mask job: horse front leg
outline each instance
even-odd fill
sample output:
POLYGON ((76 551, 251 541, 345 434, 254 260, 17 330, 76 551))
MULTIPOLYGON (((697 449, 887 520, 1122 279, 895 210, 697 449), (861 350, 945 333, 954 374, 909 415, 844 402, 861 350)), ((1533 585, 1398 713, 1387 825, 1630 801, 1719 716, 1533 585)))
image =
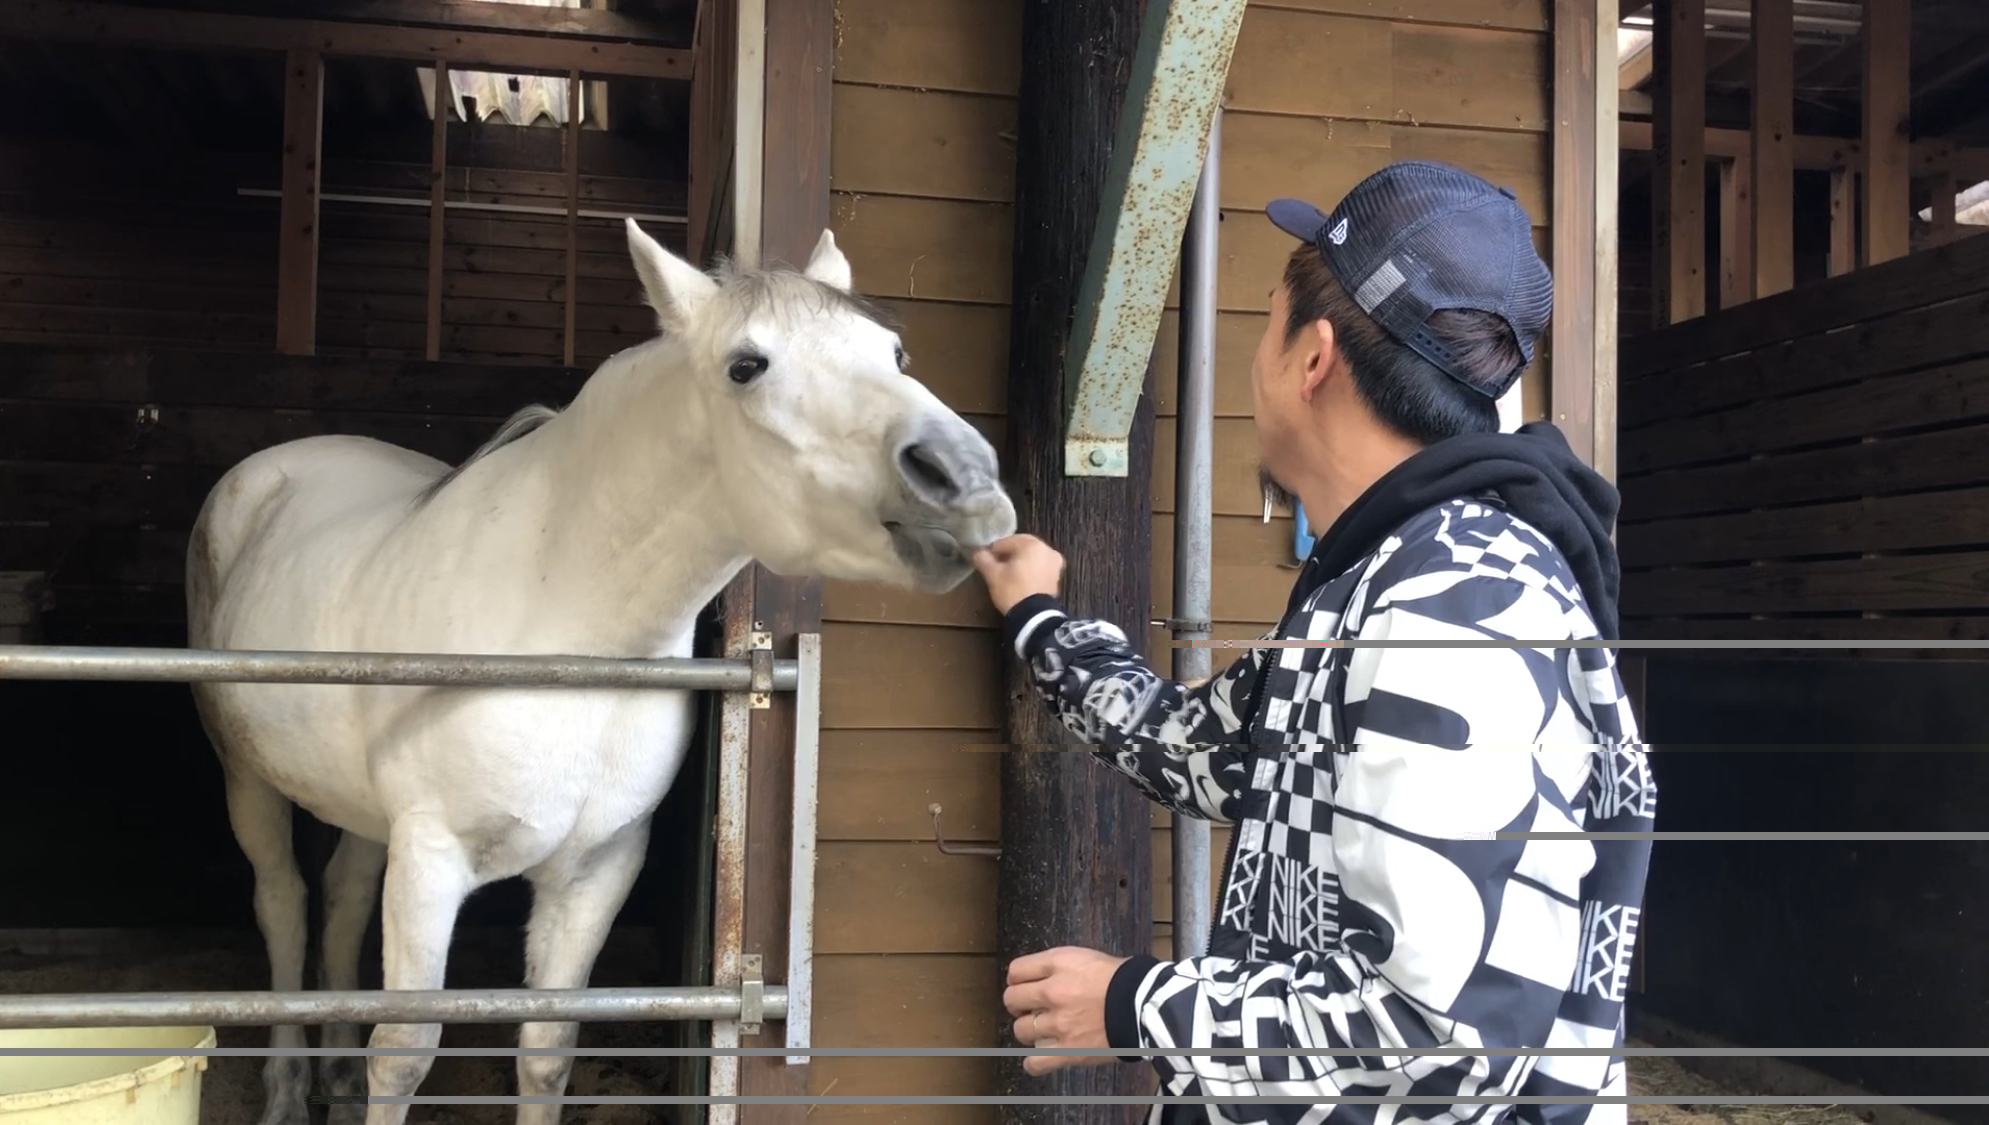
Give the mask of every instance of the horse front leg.
MULTIPOLYGON (((436 990, 444 987, 447 958, 454 925, 463 902, 475 886, 474 874, 462 847, 451 833, 424 818, 411 817, 394 824, 390 834, 382 898, 383 984, 385 990, 436 990)), ((368 1058, 369 1095, 375 1098, 413 1095, 432 1067, 434 1055, 381 1055, 368 1058)), ((376 1049, 437 1047, 441 1039, 442 1025, 381 1023, 375 1027, 368 1044, 376 1049)), ((404 1125, 409 1105, 373 1102, 368 1105, 365 1125, 404 1125)))
MULTIPOLYGON (((648 841, 649 818, 635 822, 579 860, 548 865, 529 874, 534 896, 527 938, 527 984, 529 988, 566 989, 586 987, 600 950, 641 869, 648 841)), ((520 1096, 557 1097, 564 1095, 574 1059, 568 1055, 521 1055, 517 1066, 520 1096)), ((523 1023, 519 1041, 521 1048, 571 1049, 578 1041, 577 1023, 523 1023)), ((557 1125, 560 1105, 526 1103, 519 1106, 517 1125, 557 1125)))

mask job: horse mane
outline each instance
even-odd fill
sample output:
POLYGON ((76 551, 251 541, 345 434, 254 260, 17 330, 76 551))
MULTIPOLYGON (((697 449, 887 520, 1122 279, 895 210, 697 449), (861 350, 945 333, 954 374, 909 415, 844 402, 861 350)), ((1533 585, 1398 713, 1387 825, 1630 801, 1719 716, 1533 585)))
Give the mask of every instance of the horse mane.
POLYGON ((538 404, 534 404, 517 411, 487 440, 466 459, 440 476, 417 495, 413 505, 418 508, 428 503, 437 494, 474 464, 500 449, 530 434, 558 415, 557 409, 538 404))
MULTIPOLYGON (((861 295, 818 282, 791 268, 752 268, 722 255, 715 266, 716 280, 736 297, 738 314, 743 318, 770 307, 780 308, 784 301, 801 301, 813 296, 823 309, 836 308, 898 332, 903 327, 887 308, 861 295)), ((558 409, 536 404, 517 411, 487 441, 462 462, 444 473, 417 495, 413 505, 419 509, 473 465, 502 448, 529 435, 559 414, 558 409)))

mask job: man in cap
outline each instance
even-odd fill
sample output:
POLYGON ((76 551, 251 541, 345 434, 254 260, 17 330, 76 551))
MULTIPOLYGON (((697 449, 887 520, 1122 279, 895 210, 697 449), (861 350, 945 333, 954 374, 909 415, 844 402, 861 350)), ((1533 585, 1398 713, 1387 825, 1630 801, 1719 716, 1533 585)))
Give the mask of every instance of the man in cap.
POLYGON ((1293 646, 1255 649, 1206 684, 1191 688, 1155 675, 1110 622, 1070 617, 1056 600, 1063 559, 1040 539, 1020 534, 978 554, 977 564, 1041 699, 1099 758, 1170 810, 1234 826, 1208 952, 1185 961, 1061 947, 1017 959, 1004 998, 1020 1042, 1099 1052, 1027 1059, 1031 1073, 1118 1056, 1150 1059, 1164 1095, 1238 1098, 1237 1104, 1157 1106, 1153 1120, 1353 1123, 1434 1121, 1623 1122, 1624 1106, 1461 1104, 1459 1097, 1585 1098, 1626 1092, 1621 1057, 1458 1054, 1482 1048, 1617 1048, 1649 845, 1638 841, 1507 838, 1509 834, 1650 831, 1656 794, 1611 649, 1579 644, 1617 639, 1616 493, 1544 422, 1501 434, 1496 401, 1518 380, 1551 316, 1551 280, 1513 193, 1448 164, 1417 161, 1392 164, 1355 186, 1330 214, 1296 199, 1272 202, 1268 219, 1299 241, 1278 279, 1251 375, 1266 500, 1299 498, 1320 535, 1271 641, 1476 642, 1482 647, 1293 646), (1399 1097, 1397 1104, 1330 1103, 1351 1095, 1399 1097), (1257 1048, 1298 1048, 1293 1055, 1245 1055, 1257 1048), (1273 1094, 1311 1104, 1249 1103, 1273 1094))

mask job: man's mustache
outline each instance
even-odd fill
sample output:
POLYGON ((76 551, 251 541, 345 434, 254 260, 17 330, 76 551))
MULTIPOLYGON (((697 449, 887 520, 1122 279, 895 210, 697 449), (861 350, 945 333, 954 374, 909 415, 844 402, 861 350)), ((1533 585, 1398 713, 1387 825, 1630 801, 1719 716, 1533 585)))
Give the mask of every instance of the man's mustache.
POLYGON ((1290 491, 1274 478, 1267 466, 1260 462, 1258 469, 1258 478, 1264 505, 1263 510, 1263 522, 1268 523, 1275 507, 1288 512, 1294 512, 1296 508, 1296 498, 1290 491))

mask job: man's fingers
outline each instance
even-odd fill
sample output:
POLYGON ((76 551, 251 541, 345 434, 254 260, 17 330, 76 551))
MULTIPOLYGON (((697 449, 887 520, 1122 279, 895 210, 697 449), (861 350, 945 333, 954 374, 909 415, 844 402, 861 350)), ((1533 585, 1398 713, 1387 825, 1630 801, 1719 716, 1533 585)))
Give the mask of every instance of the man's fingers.
POLYGON ((1050 949, 1018 957, 1009 966, 1007 980, 1011 986, 1045 979, 1051 975, 1058 949, 1050 949))
POLYGON ((1047 989, 1043 983, 1031 981, 1011 986, 1003 992, 1003 1002, 1005 1009, 1015 1016, 1026 1017, 1027 1013, 1042 1010, 1048 1006, 1047 989))

